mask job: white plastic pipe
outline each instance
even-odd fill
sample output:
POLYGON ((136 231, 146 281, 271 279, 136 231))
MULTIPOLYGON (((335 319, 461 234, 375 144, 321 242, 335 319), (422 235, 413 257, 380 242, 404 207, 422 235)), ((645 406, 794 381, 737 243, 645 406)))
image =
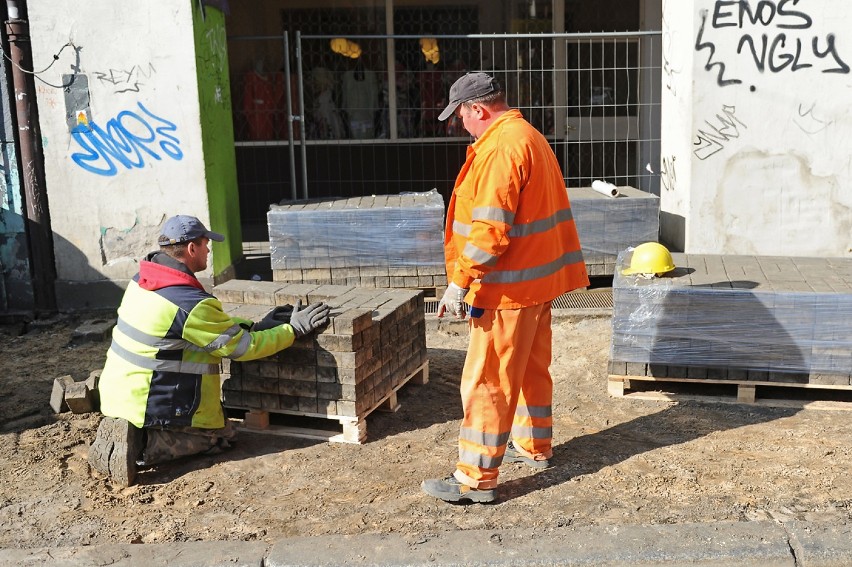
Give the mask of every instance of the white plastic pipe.
POLYGON ((615 185, 611 183, 599 180, 594 180, 592 183, 592 189, 601 194, 611 197, 616 197, 619 195, 619 191, 615 185))

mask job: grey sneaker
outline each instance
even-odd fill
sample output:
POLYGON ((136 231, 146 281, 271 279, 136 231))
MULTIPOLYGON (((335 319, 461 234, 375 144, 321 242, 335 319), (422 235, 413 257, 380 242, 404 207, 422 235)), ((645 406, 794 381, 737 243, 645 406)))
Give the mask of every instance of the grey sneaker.
POLYGON ((503 462, 508 463, 513 463, 518 462, 523 463, 531 467, 539 469, 545 469, 551 466, 550 461, 547 459, 537 460, 526 456, 518 452, 512 441, 510 440, 504 453, 503 462))
POLYGON ((88 461, 92 468, 107 476, 115 483, 122 486, 129 486, 133 484, 136 474, 136 460, 141 456, 143 431, 121 418, 104 417, 99 425, 96 437, 89 450, 88 461))
POLYGON ((489 503, 493 501, 495 497, 493 489, 475 489, 461 483, 451 474, 447 479, 434 479, 424 480, 421 484, 421 488, 426 494, 447 502, 452 502, 467 501, 477 503, 489 503))

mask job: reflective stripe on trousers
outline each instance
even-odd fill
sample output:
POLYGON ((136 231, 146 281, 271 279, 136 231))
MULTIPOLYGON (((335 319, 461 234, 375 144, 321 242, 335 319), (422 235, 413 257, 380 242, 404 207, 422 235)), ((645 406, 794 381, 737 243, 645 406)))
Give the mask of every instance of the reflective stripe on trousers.
POLYGON ((496 486, 499 468, 511 432, 516 445, 528 453, 548 458, 552 456, 552 419, 551 410, 553 386, 549 370, 552 350, 551 307, 549 303, 519 309, 485 310, 481 317, 470 319, 470 342, 461 379, 461 394, 464 412, 459 438, 459 460, 455 477, 469 486, 487 489, 496 486))

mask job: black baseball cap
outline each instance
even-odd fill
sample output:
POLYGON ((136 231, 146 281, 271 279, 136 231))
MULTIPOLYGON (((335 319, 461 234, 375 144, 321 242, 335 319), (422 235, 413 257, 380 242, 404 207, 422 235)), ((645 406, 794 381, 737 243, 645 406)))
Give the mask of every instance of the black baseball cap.
POLYGON ((437 119, 443 121, 450 117, 461 103, 469 101, 500 90, 500 85, 495 79, 486 73, 482 72, 472 72, 464 75, 457 80, 451 87, 449 93, 450 102, 437 119))

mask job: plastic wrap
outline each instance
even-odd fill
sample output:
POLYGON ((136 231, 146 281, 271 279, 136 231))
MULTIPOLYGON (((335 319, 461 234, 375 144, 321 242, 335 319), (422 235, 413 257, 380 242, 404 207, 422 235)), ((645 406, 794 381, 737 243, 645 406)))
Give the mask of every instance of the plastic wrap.
POLYGON ((674 367, 731 368, 757 371, 852 376, 852 260, 836 258, 794 258, 747 256, 673 255, 677 268, 665 276, 651 279, 621 275, 621 269, 629 264, 630 250, 619 254, 613 284, 613 303, 611 361, 648 363, 674 367))
POLYGON ((444 205, 442 196, 434 190, 429 192, 381 196, 301 201, 271 206, 267 214, 272 269, 292 269, 417 266, 421 268, 432 266, 440 273, 443 269, 443 229, 444 205))
POLYGON ((594 180, 592 183, 591 188, 598 193, 599 193, 608 197, 616 197, 620 195, 618 188, 614 184, 600 180, 594 180))
POLYGON ((631 246, 635 246, 643 242, 657 241, 659 228, 659 198, 655 196, 630 187, 621 187, 619 197, 610 197, 599 193, 589 188, 572 188, 568 190, 574 219, 576 224, 585 261, 591 275, 613 275, 617 254, 631 246))

